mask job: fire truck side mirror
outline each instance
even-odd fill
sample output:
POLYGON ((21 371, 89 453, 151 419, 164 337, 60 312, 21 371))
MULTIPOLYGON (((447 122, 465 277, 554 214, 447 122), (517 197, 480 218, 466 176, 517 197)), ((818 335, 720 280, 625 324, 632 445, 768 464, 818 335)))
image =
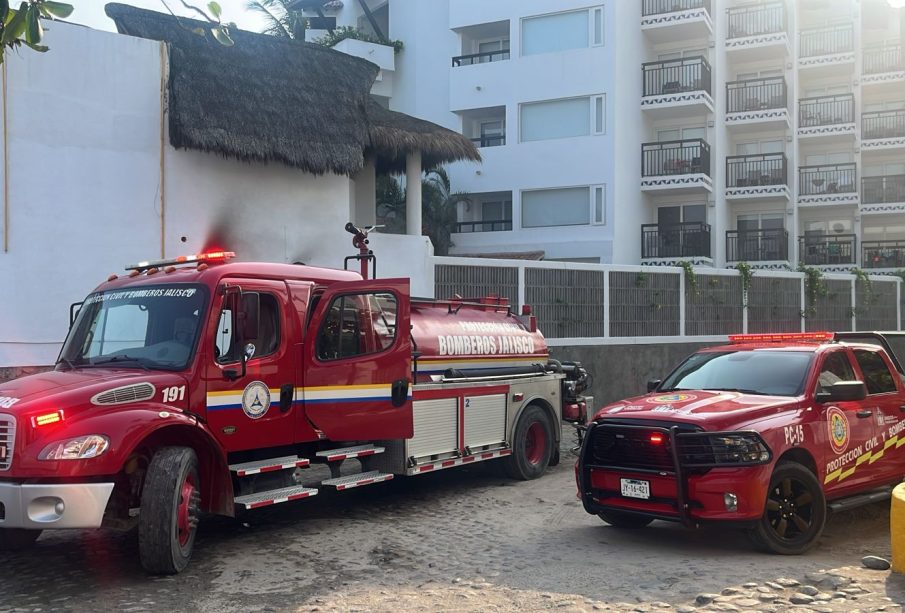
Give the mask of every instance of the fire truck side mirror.
POLYGON ((821 403, 845 401, 857 401, 864 400, 867 396, 867 390, 863 381, 840 381, 828 386, 825 390, 815 393, 815 400, 821 403))
POLYGON ((658 379, 647 380, 647 392, 653 392, 658 388, 662 381, 658 379))
POLYGON ((70 329, 75 321, 80 311, 83 302, 78 302, 70 304, 69 315, 69 323, 70 329))
POLYGON ((248 293, 243 291, 240 300, 239 317, 238 321, 239 325, 240 335, 243 344, 249 341, 253 341, 258 339, 260 330, 260 294, 255 292, 248 293))

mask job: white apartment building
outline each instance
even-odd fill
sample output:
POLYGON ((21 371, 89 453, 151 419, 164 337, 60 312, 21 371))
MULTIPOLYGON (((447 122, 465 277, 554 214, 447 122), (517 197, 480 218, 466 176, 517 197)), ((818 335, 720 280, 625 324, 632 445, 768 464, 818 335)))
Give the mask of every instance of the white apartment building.
POLYGON ((450 168, 454 188, 472 193, 472 203, 460 207, 453 254, 543 251, 546 259, 626 264, 673 264, 679 261, 722 267, 744 261, 761 268, 796 267, 799 262, 833 271, 859 267, 877 272, 905 269, 905 8, 893 9, 894 0, 470 0, 347 0, 331 4, 340 23, 372 28, 365 6, 382 32, 406 45, 385 75, 390 86, 381 91, 390 107, 461 131, 481 146, 482 165, 460 164, 450 168))

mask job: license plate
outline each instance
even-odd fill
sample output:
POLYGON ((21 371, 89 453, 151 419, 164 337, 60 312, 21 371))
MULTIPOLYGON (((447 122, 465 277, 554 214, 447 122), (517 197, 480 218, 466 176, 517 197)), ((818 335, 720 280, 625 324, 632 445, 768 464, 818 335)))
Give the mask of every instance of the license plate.
POLYGON ((630 479, 622 478, 621 480, 621 494, 626 497, 645 499, 650 499, 650 482, 645 480, 630 479))

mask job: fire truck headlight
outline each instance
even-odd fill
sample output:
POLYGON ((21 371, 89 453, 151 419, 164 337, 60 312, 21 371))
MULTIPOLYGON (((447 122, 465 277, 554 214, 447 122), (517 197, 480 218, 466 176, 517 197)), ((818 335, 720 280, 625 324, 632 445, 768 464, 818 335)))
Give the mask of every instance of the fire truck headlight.
POLYGON ((43 449, 37 458, 41 460, 73 460, 94 458, 103 454, 109 448, 109 439, 101 435, 88 435, 66 440, 54 442, 43 449))

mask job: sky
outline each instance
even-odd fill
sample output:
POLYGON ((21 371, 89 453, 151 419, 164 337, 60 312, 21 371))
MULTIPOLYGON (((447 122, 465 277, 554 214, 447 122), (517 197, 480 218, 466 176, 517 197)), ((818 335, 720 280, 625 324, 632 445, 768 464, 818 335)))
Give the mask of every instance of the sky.
MULTIPOLYGON (((115 31, 115 27, 112 21, 104 14, 104 6, 111 0, 65 0, 75 7, 74 13, 66 20, 104 30, 115 31)), ((263 20, 254 13, 246 10, 247 0, 218 0, 222 10, 222 21, 227 22, 234 22, 242 29, 254 31, 258 31, 262 29, 263 20)), ((167 12, 161 0, 118 0, 122 3, 162 12, 167 12)), ((191 12, 184 8, 179 0, 166 0, 167 5, 178 15, 192 16, 191 12)), ((186 0, 195 6, 205 7, 208 0, 186 0)))

